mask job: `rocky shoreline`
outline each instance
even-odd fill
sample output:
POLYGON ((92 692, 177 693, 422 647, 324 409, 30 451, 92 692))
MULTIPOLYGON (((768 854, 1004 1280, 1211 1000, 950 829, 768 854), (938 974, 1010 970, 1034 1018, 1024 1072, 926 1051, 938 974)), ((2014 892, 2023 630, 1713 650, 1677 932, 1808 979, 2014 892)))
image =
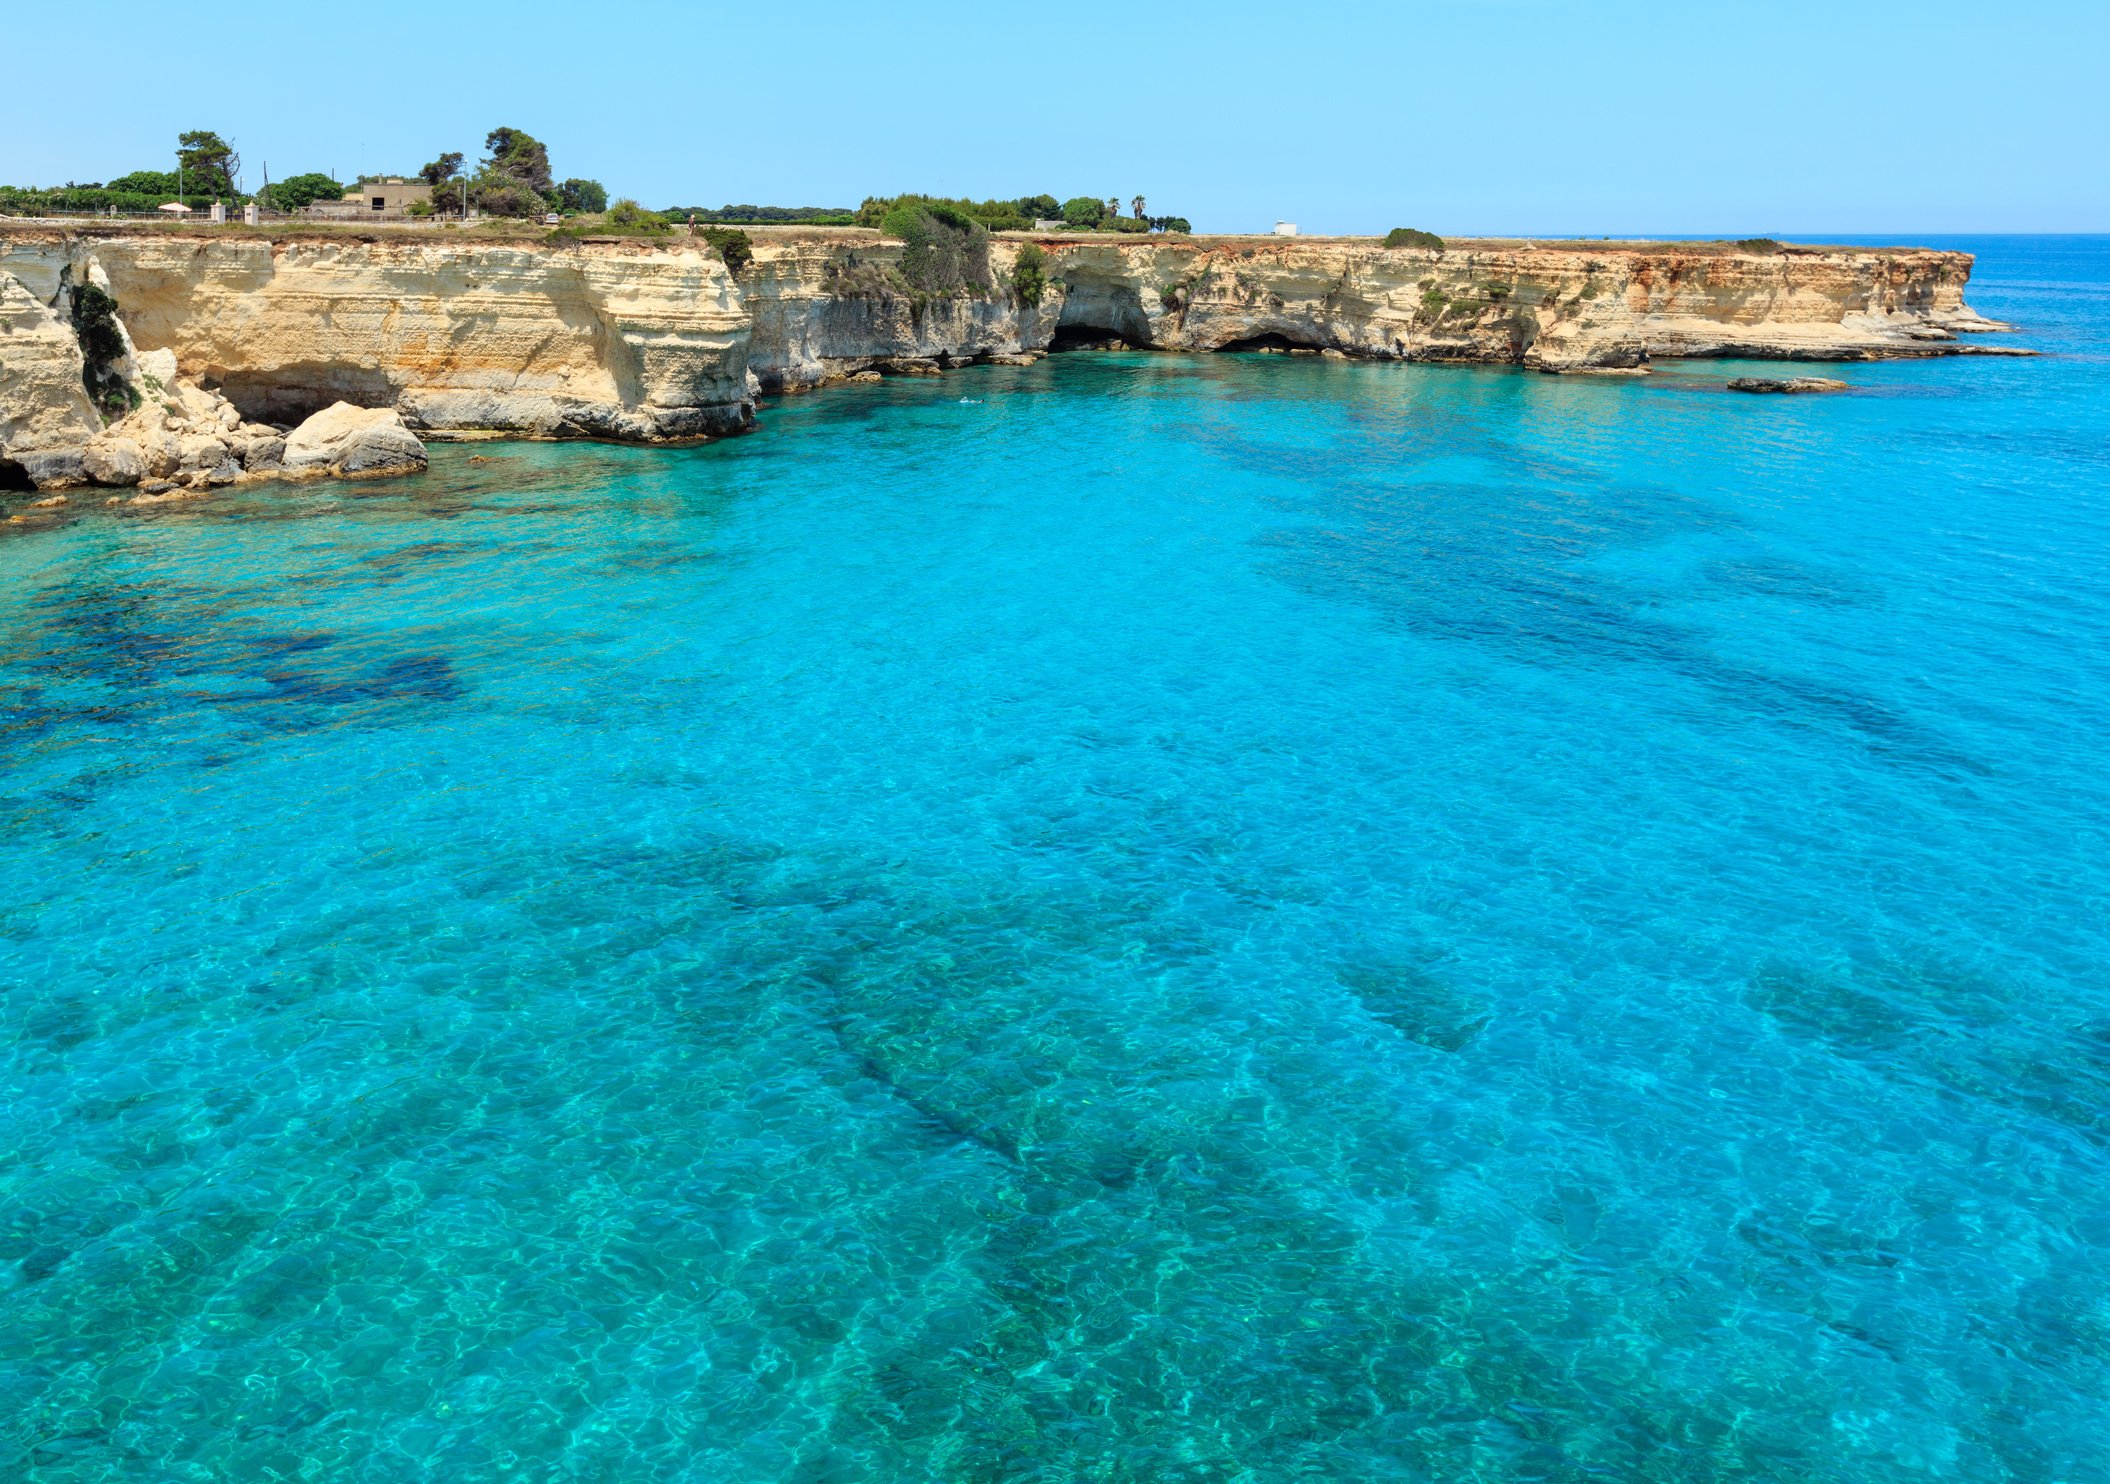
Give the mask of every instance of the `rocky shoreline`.
POLYGON ((417 433, 665 441, 715 437, 751 426, 757 396, 885 375, 924 375, 1092 344, 1181 351, 1262 350, 1364 359, 1507 364, 1548 372, 1642 372, 1654 358, 1724 355, 1815 362, 2014 351, 1959 338, 2007 329, 1964 304, 1971 255, 1927 250, 1642 243, 1451 242, 1442 248, 1387 249, 1373 239, 1001 236, 990 242, 990 289, 941 297, 916 295, 901 276, 901 245, 859 229, 756 230, 753 257, 737 275, 700 240, 493 241, 377 233, 351 238, 59 229, 0 227, 0 481, 50 490, 101 484, 159 498, 253 478, 369 475, 423 467, 417 433), (1028 297, 1012 287, 1012 270, 1029 241, 1044 257, 1045 288, 1028 297), (108 305, 104 329, 84 329, 83 306, 108 305))

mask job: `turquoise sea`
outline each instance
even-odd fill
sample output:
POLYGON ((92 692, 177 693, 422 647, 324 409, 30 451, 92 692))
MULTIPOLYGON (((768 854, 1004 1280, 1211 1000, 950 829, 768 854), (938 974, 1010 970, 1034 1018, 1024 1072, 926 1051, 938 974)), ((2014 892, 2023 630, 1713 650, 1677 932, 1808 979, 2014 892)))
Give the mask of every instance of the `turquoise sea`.
POLYGON ((265 488, 149 514, 92 507, 0 543, 0 1477, 38 1484, 289 1481, 1704 1481, 2110 1481, 2110 239, 1985 239, 1972 301, 2049 355, 1851 366, 1838 396, 1734 396, 1730 363, 1667 365, 1647 380, 1230 356, 1075 355, 771 403, 750 437, 681 451, 515 444, 439 448, 428 477, 369 486, 265 488))

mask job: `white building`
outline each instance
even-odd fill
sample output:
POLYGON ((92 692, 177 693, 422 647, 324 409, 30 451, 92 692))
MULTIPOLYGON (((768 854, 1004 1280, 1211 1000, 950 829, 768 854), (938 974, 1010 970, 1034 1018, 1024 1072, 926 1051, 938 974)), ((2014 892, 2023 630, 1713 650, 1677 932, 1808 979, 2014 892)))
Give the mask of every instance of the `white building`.
POLYGON ((1274 225, 1273 235, 1282 236, 1294 236, 1298 234, 1298 229, 1295 223, 1278 220, 1274 225))

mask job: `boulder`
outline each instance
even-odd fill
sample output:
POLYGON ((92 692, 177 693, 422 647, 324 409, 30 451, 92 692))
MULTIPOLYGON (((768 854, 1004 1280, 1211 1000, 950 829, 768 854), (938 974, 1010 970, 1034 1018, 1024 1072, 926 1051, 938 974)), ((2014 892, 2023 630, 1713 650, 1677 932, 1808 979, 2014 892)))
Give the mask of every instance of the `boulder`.
POLYGON ((89 445, 83 454, 83 469, 88 478, 98 485, 113 486, 129 486, 139 483, 147 474, 147 463, 138 443, 129 438, 112 437, 97 440, 89 445))
POLYGON ((142 382, 141 392, 157 393, 175 382, 178 369, 177 360, 173 350, 165 348, 138 353, 135 358, 135 365, 142 382))
POLYGON ((268 432, 250 438, 239 451, 243 468, 251 472, 259 473, 277 471, 283 463, 286 441, 283 437, 268 432))
POLYGON ((201 434, 181 436, 178 469, 185 471, 213 468, 227 457, 227 446, 217 438, 201 434))
POLYGON ((393 409, 362 409, 341 401, 307 419, 286 438, 282 456, 283 468, 289 474, 377 475, 420 471, 428 465, 424 447, 393 409))

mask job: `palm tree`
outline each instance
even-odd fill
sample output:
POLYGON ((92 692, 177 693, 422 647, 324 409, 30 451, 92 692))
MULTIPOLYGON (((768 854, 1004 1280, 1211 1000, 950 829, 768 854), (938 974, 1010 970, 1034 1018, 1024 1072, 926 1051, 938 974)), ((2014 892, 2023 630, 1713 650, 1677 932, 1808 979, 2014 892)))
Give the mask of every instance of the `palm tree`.
POLYGON ((1137 194, 1132 201, 1132 209, 1134 217, 1139 220, 1144 219, 1146 204, 1144 196, 1137 194))

